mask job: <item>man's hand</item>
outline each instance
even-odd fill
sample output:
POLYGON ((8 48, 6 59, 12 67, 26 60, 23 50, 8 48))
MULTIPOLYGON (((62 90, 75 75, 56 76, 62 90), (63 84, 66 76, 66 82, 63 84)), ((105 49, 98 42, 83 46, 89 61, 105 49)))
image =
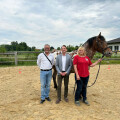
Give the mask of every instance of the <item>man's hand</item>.
POLYGON ((61 72, 60 71, 60 75, 63 76, 63 73, 61 72))
POLYGON ((68 72, 60 72, 61 76, 65 76, 67 73, 68 72))
POLYGON ((63 72, 63 76, 65 76, 67 73, 68 72, 63 72))

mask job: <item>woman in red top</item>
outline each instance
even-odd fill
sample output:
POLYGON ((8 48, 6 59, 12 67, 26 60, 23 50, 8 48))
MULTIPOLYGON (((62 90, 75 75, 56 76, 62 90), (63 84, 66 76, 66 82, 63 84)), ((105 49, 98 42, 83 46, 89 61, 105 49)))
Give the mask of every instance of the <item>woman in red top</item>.
POLYGON ((85 47, 80 47, 78 50, 78 55, 75 56, 73 62, 75 72, 75 76, 77 85, 77 88, 75 94, 75 103, 76 105, 80 105, 79 99, 81 94, 82 94, 83 100, 84 103, 88 105, 89 105, 89 101, 88 103, 86 95, 87 89, 86 91, 88 81, 89 79, 89 69, 88 71, 89 66, 92 67, 93 67, 101 61, 103 59, 100 59, 94 63, 93 64, 88 56, 86 56, 86 52, 84 48, 85 47))

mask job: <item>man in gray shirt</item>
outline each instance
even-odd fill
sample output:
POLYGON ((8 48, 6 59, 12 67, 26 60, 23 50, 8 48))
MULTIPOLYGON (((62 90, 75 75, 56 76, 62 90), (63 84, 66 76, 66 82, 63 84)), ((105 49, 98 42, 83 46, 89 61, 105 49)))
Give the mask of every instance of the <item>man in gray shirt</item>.
POLYGON ((58 84, 57 93, 57 99, 56 104, 60 103, 61 99, 61 90, 62 80, 64 77, 64 99, 67 103, 68 101, 68 97, 67 99, 68 94, 68 90, 69 76, 72 66, 72 59, 70 55, 66 53, 67 51, 67 49, 65 45, 64 44, 61 48, 62 54, 58 55, 56 59, 56 63, 55 67, 56 65, 57 75, 57 80, 58 84))

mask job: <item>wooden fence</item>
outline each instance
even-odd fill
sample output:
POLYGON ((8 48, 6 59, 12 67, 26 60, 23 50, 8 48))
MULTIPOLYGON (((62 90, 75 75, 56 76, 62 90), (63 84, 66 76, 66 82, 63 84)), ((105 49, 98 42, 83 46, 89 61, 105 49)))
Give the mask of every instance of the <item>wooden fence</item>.
POLYGON ((0 53, 0 55, 9 55, 7 56, 12 55, 15 57, 0 57, 1 59, 4 58, 14 58, 14 61, 0 61, 0 64, 5 63, 15 63, 15 65, 18 65, 18 62, 33 61, 37 61, 35 60, 19 60, 18 58, 18 54, 21 53, 30 53, 28 54, 35 53, 40 53, 42 52, 29 51, 17 51, 13 52, 5 53, 0 53))
MULTIPOLYGON (((26 59, 20 60, 18 58, 18 54, 29 53, 29 54, 34 53, 39 53, 41 52, 29 51, 15 51, 15 52, 1 53, 0 54, 1 55, 5 55, 10 56, 8 55, 12 55, 15 57, 0 57, 0 59, 5 58, 6 59, 7 58, 11 58, 15 60, 13 61, 0 61, 0 64, 5 63, 15 63, 13 64, 18 65, 18 62, 29 62, 29 61, 33 62, 37 61, 37 58, 36 58, 33 60, 30 59, 28 60, 29 59, 25 60, 26 59)), ((120 58, 105 58, 102 60, 120 60, 120 58)), ((99 58, 95 58, 92 60, 96 60, 99 58)))

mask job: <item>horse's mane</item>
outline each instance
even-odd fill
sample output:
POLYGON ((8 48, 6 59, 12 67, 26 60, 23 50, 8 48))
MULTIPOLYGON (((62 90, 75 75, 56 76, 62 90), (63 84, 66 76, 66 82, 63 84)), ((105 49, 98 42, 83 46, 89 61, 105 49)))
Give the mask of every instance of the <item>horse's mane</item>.
MULTIPOLYGON (((88 39, 85 43, 85 44, 88 43, 89 48, 93 47, 93 45, 94 39, 95 41, 97 36, 95 36, 93 37, 88 39)), ((99 36, 99 37, 101 41, 105 41, 105 40, 104 36, 99 36)))

